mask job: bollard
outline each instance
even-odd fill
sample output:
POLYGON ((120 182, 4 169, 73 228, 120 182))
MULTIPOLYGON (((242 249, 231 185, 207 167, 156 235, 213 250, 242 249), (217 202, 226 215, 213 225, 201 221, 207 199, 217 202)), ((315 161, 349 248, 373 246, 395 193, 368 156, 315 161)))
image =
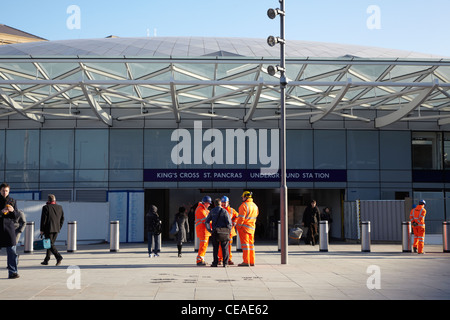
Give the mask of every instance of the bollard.
POLYGON ((371 221, 362 221, 361 224, 361 251, 364 252, 370 252, 371 239, 370 222, 371 221))
POLYGON ((325 221, 320 221, 320 225, 319 232, 320 236, 319 243, 319 248, 321 252, 328 252, 328 221, 324 220, 325 221))
POLYGON ((31 222, 26 222, 25 236, 24 241, 24 252, 27 253, 33 253, 34 249, 33 247, 34 239, 34 221, 29 221, 31 222))
POLYGON ((278 250, 280 253, 281 249, 281 221, 278 221, 278 250))
POLYGON ((411 236, 411 222, 409 221, 403 221, 402 224, 402 252, 412 252, 411 247, 412 247, 411 236))
POLYGON ((75 221, 69 221, 68 223, 68 227, 67 246, 67 252, 75 252, 77 249, 77 222, 75 221))
POLYGON ((194 251, 197 252, 198 252, 199 248, 199 237, 198 239, 196 229, 194 226, 194 240, 195 238, 194 247, 194 251))
POLYGON ((450 252, 450 221, 444 221, 443 224, 443 252, 447 253, 450 252))
POLYGON ((239 233, 237 230, 237 234, 236 239, 237 237, 236 246, 236 251, 238 252, 242 252, 241 240, 240 239, 239 233))
POLYGON ((110 252, 118 252, 119 250, 119 221, 111 221, 110 224, 110 252))

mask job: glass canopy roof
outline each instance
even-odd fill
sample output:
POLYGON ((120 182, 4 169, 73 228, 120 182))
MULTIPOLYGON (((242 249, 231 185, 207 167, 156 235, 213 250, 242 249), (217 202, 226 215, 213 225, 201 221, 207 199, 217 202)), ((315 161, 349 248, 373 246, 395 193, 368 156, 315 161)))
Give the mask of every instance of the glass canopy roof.
MULTIPOLYGON (((184 45, 180 38, 159 39, 151 45, 150 41, 142 38, 78 42, 58 41, 12 46, 0 46, 0 119, 15 116, 42 123, 49 117, 96 119, 111 127, 115 122, 150 117, 168 116, 178 123, 187 115, 203 119, 217 118, 245 122, 254 122, 280 118, 279 112, 266 112, 280 107, 279 78, 268 75, 267 66, 279 64, 278 52, 254 39, 241 46, 242 39, 210 40, 210 49, 206 40, 195 49, 191 38, 184 45), (240 109, 243 116, 237 116, 231 109, 240 109)), ((318 44, 296 42, 288 48, 286 71, 288 79, 286 107, 288 119, 308 119, 312 124, 333 115, 355 121, 374 122, 374 127, 383 128, 399 121, 435 120, 440 125, 450 124, 450 60, 424 55, 378 49, 364 47, 318 44), (375 110, 376 116, 371 119, 361 116, 361 110, 375 110)))

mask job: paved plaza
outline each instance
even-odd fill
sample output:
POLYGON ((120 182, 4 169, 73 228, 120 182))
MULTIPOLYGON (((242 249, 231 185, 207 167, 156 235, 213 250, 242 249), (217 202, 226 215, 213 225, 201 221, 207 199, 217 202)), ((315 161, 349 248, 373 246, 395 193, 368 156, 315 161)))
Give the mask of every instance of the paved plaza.
MULTIPOLYGON (((23 247, 19 248, 19 279, 7 279, 7 268, 0 275, 0 300, 12 299, 27 300, 127 300, 145 299, 156 300, 304 300, 450 300, 450 253, 444 253, 440 245, 426 245, 426 254, 401 253, 401 244, 372 244, 370 252, 361 252, 360 244, 330 243, 328 252, 319 252, 319 246, 290 245, 288 265, 281 265, 281 260, 276 243, 256 243, 256 267, 196 267, 195 262, 196 253, 192 244, 185 244, 182 258, 177 257, 176 244, 164 241, 160 258, 148 258, 146 244, 121 244, 119 252, 110 252, 109 244, 79 245, 76 253, 66 253, 64 244, 58 247, 64 258, 60 266, 56 266, 53 257, 48 266, 40 265, 45 252, 23 253, 23 247), (217 287, 222 288, 218 294, 217 287)), ((233 252, 233 260, 237 263, 242 262, 242 252, 233 252)), ((212 246, 207 251, 207 262, 212 262, 212 246)), ((2 249, 0 259, 6 267, 6 254, 2 249)))

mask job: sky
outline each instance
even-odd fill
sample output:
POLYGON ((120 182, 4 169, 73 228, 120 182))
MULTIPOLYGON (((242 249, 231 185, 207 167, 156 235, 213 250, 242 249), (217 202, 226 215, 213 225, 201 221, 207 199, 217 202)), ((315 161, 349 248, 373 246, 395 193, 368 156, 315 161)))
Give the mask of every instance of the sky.
MULTIPOLYGON (((280 32, 279 18, 271 20, 266 16, 267 9, 279 7, 279 0, 135 0, 39 0, 22 0, 12 1, 2 0, 0 7, 0 24, 4 24, 50 40, 102 38, 112 35, 122 37, 189 36, 258 38, 266 38, 270 35, 278 36, 280 32)), ((450 20, 447 15, 450 10, 450 0, 317 0, 313 1, 299 0, 285 0, 286 12, 286 39, 351 44, 421 52, 450 57, 450 42, 448 38, 450 31, 450 20)))

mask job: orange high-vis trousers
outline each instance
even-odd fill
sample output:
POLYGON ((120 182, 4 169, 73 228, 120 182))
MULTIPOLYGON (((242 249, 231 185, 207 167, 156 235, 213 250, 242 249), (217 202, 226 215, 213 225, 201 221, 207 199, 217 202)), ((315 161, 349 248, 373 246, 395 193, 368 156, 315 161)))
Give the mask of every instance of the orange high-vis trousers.
POLYGON ((254 238, 254 234, 250 233, 244 232, 241 230, 238 231, 241 243, 241 247, 243 256, 243 263, 249 264, 250 265, 254 265, 255 263, 255 257, 254 238))
POLYGON ((209 241, 209 235, 205 234, 201 235, 197 235, 197 236, 199 239, 199 246, 198 253, 196 261, 198 263, 204 261, 204 259, 207 249, 209 241))
POLYGON ((415 226, 417 227, 413 227, 414 239, 413 244, 413 248, 417 248, 418 253, 423 253, 424 249, 425 231, 425 227, 423 226, 415 226))

